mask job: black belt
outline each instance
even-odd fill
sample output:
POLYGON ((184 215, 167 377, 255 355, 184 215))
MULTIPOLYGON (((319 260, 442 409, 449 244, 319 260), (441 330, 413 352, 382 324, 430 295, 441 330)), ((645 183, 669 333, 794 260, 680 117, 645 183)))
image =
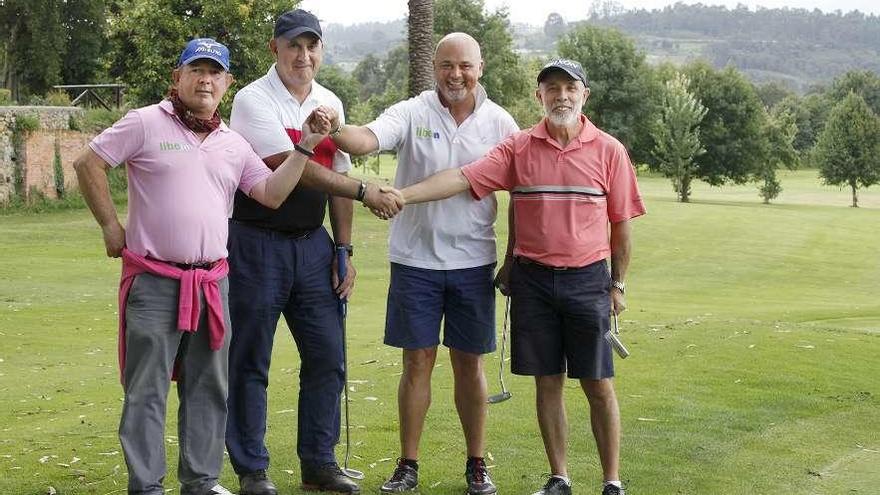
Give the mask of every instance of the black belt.
POLYGON ((270 234, 283 237, 288 239, 295 240, 308 239, 319 227, 307 229, 302 229, 290 231, 280 230, 263 225, 243 221, 234 219, 230 219, 231 223, 244 226, 250 228, 257 229, 270 234))
POLYGON ((532 265, 543 269, 557 271, 576 270, 580 269, 585 268, 584 266, 570 267, 563 267, 555 266, 544 264, 526 257, 520 256, 516 256, 515 259, 516 262, 523 265, 532 265))
POLYGON ((200 269, 207 270, 211 268, 214 264, 214 262, 200 262, 196 263, 171 263, 176 267, 183 270, 189 270, 200 269))

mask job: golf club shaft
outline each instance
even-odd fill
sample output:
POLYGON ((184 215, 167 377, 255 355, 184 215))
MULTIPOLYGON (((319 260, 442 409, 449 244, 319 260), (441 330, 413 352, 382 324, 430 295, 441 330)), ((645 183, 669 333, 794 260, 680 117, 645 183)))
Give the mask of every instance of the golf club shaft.
MULTIPOLYGON (((344 298, 339 298, 339 305, 342 324, 343 373, 344 383, 344 406, 346 445, 344 465, 347 471, 350 455, 350 444, 349 398, 348 381, 347 348, 347 334, 346 330, 347 322, 347 300, 344 298)), ((342 284, 347 275, 347 262, 348 254, 345 247, 336 247, 337 272, 339 284, 342 284)))
POLYGON ((502 349, 500 358, 499 379, 501 386, 502 394, 506 393, 506 389, 503 377, 504 365, 506 350, 506 346, 509 329, 509 318, 511 301, 509 295, 505 299, 505 310, 502 334, 502 349))

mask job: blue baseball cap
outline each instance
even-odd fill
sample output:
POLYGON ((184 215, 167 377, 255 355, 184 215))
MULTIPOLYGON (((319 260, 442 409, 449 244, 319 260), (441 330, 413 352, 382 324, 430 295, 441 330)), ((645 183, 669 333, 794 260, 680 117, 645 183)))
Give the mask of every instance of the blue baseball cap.
POLYGON ((224 70, 228 71, 230 66, 229 59, 229 49, 224 45, 211 38, 197 38, 189 41, 180 56, 178 64, 178 67, 189 64, 200 59, 207 59, 215 61, 222 66, 224 70))

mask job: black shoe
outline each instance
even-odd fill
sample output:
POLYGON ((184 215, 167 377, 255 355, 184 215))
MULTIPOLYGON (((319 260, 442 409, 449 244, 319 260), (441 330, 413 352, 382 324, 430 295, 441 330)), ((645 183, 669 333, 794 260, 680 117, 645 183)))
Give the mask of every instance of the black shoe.
POLYGON ((360 494, 360 487, 353 481, 344 475, 337 463, 334 462, 321 465, 313 465, 301 464, 302 488, 307 491, 322 491, 346 494, 360 494))
POLYGON ((404 459, 399 458, 397 467, 392 475, 380 488, 381 493, 396 493, 415 490, 418 485, 418 470, 410 465, 404 463, 404 459))
POLYGON ((485 464, 484 459, 480 458, 469 458, 466 465, 465 477, 468 485, 467 495, 484 495, 495 494, 497 490, 490 477, 485 464))
POLYGON ((571 486, 560 478, 551 476, 542 489, 532 495, 571 495, 572 493, 571 486))
POLYGON ((273 482, 268 477, 264 469, 249 473, 239 476, 240 486, 239 495, 277 495, 277 489, 273 482))
POLYGON ((623 488, 620 488, 614 485, 608 484, 603 488, 602 495, 625 495, 625 492, 623 488))

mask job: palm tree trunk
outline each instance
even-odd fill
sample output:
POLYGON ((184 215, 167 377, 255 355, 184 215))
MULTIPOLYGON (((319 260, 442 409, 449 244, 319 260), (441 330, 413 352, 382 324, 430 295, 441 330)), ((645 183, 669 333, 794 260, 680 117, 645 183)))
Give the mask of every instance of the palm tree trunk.
POLYGON ((411 97, 433 88, 433 72, 432 68, 433 48, 433 0, 408 0, 409 17, 408 22, 409 57, 409 93, 411 97))

